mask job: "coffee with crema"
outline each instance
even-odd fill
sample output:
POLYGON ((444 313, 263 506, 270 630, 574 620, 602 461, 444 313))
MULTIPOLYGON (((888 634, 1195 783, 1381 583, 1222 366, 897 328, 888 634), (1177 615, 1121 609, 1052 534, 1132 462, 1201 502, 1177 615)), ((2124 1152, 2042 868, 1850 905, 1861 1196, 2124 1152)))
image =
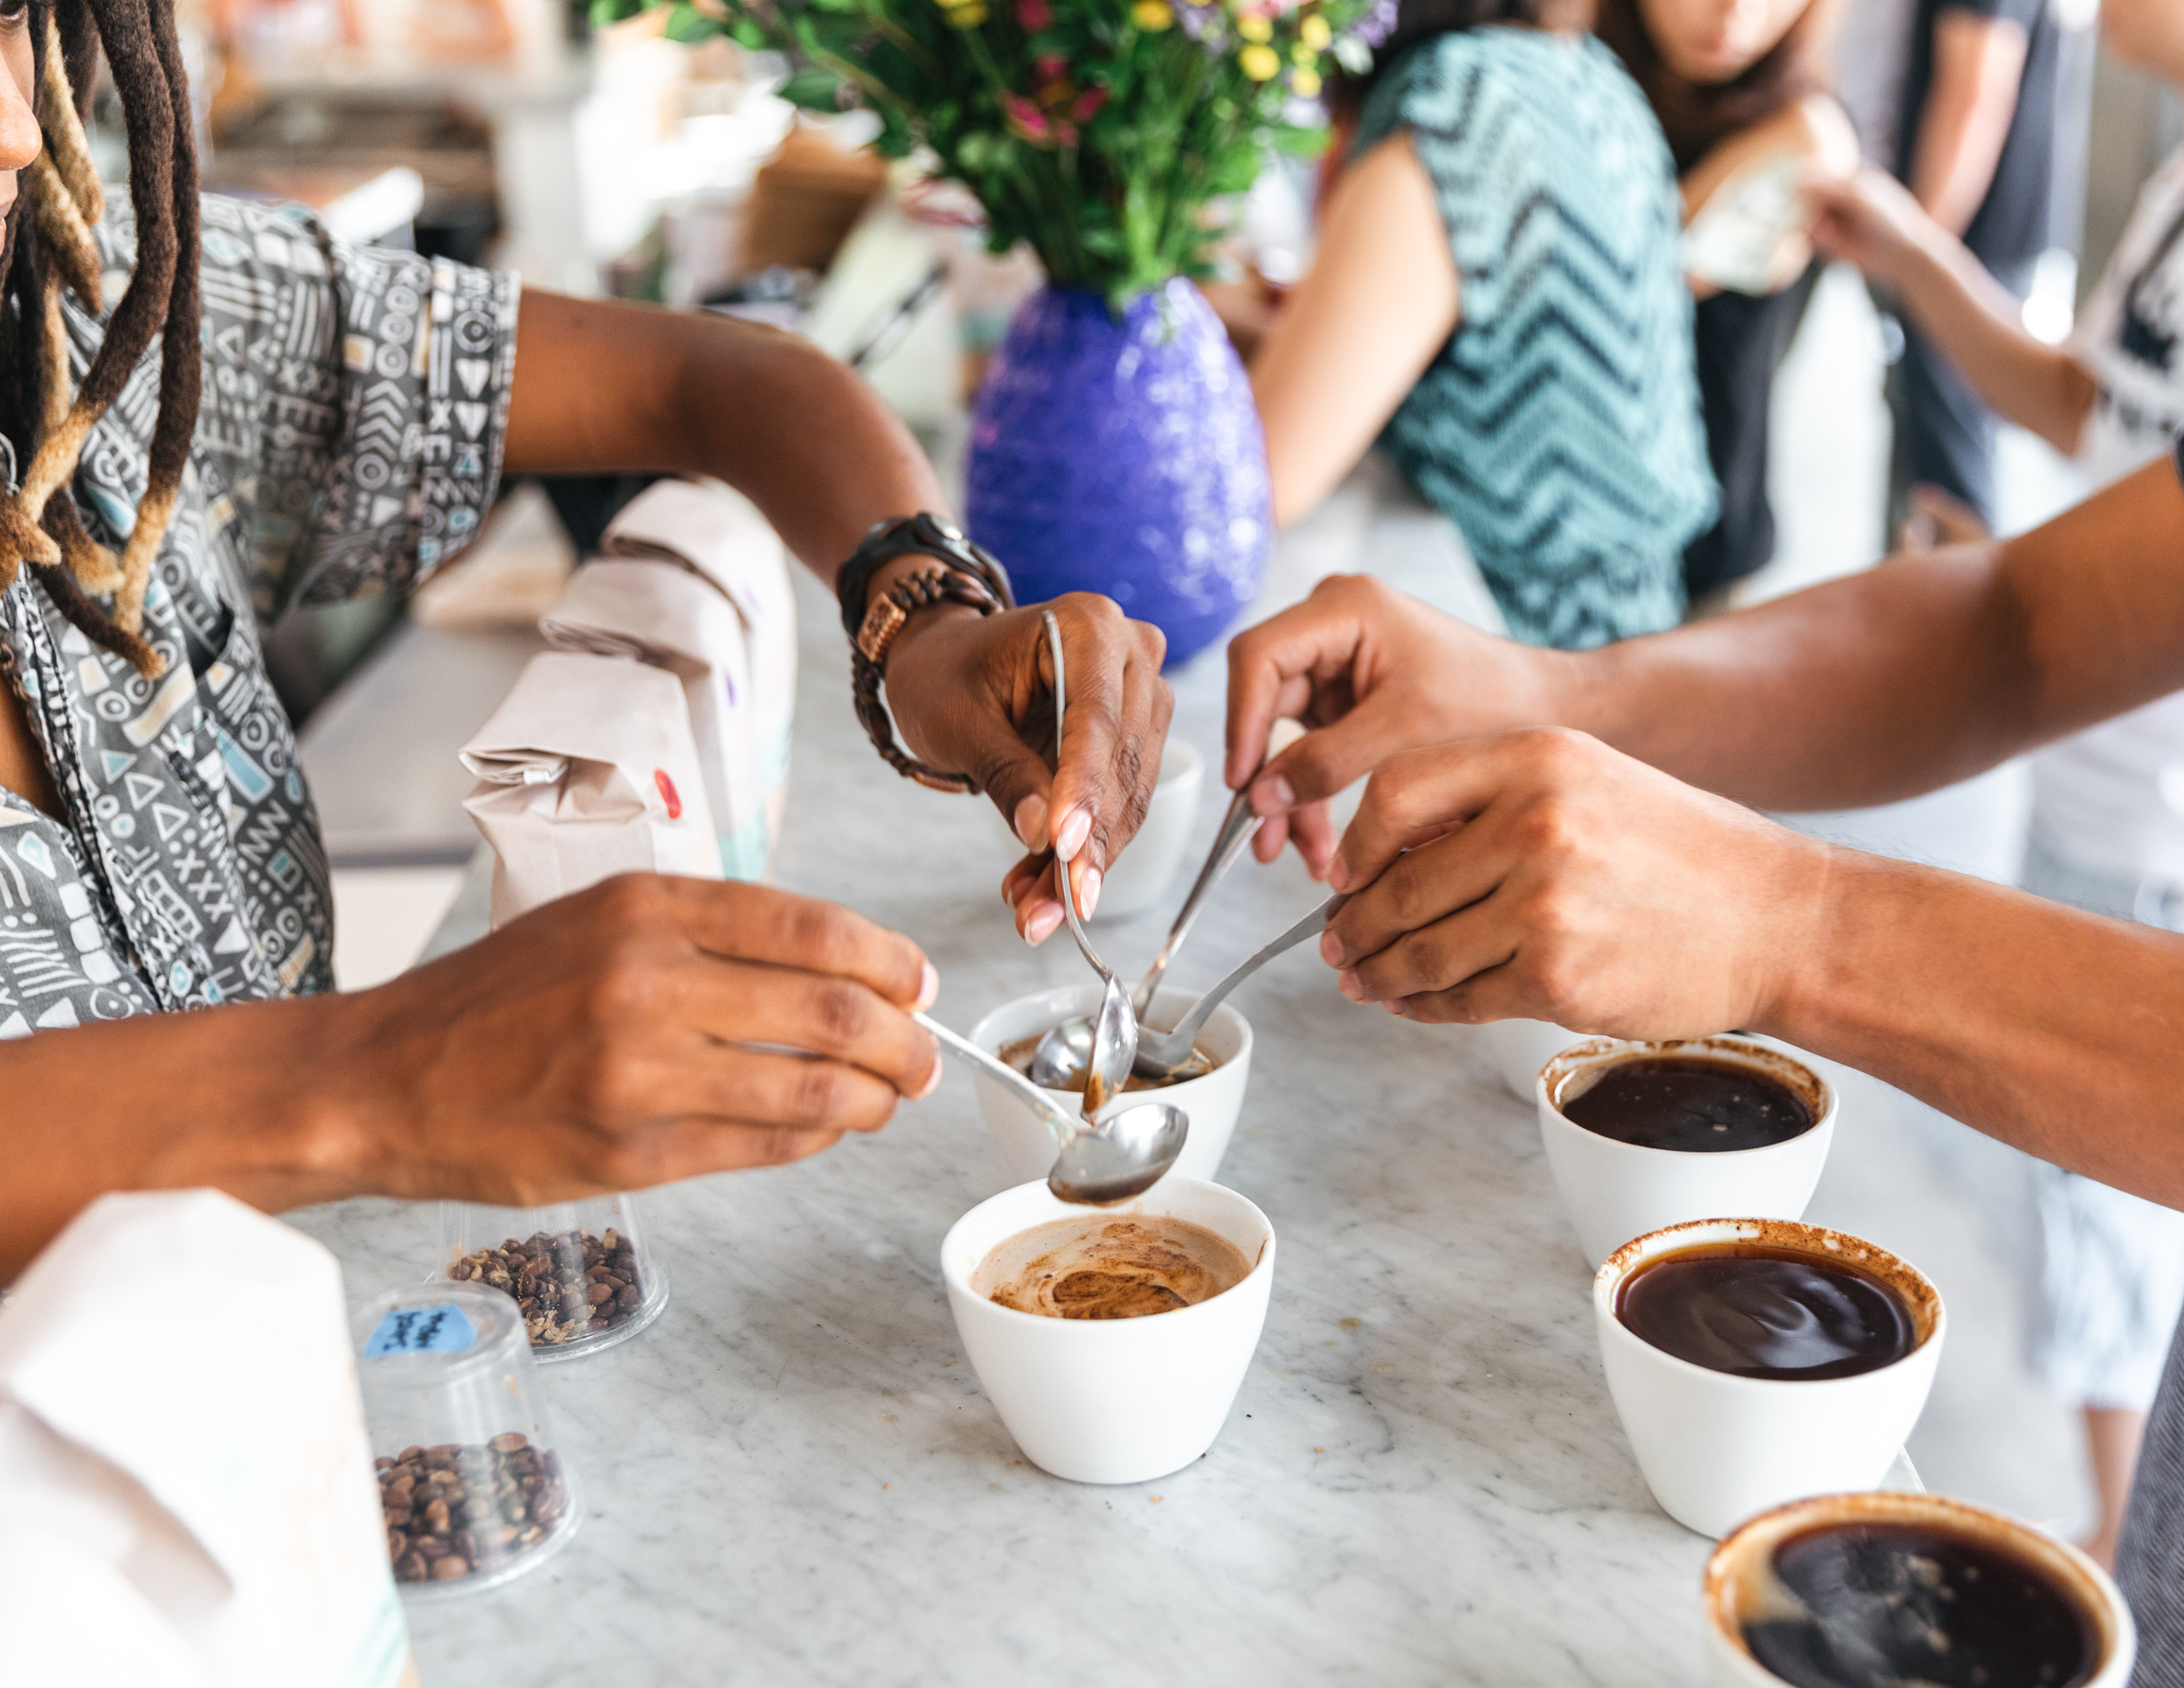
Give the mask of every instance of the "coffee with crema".
POLYGON ((1894 1287, 1847 1263, 1807 1252, 1755 1243, 1704 1245, 1664 1254, 1638 1268, 1618 1288, 1614 1312, 1622 1325, 1651 1346, 1694 1365, 1738 1376, 1782 1380, 1819 1380, 1857 1375, 1895 1363, 1918 1346, 1918 1331, 1910 1308, 1894 1287))
POLYGON ((1168 1215, 1086 1216, 1053 1221, 1017 1234, 991 1249, 970 1276, 973 1293, 1019 1311, 1070 1319, 1130 1318, 1179 1310, 1220 1295, 1248 1276, 1252 1265, 1234 1245, 1206 1227, 1168 1215))
POLYGON ((2100 1665, 2100 1643, 2095 1622, 2054 1580, 1998 1542, 1922 1523, 1862 1521, 1823 1525, 1790 1537, 1774 1547, 1770 1570, 1740 1617, 1744 1646, 1769 1672, 1799 1688, 2074 1688, 2090 1680, 2100 1665))

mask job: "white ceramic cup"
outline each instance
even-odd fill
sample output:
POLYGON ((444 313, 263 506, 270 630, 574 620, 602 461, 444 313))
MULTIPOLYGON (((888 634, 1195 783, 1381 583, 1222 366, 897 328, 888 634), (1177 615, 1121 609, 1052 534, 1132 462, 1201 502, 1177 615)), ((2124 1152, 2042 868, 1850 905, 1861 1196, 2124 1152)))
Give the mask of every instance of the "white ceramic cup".
POLYGON ((1820 1178, 1832 1138, 1838 1103, 1831 1087, 1807 1065, 1753 1039, 1724 1035, 1685 1041, 1641 1042, 1605 1038, 1582 1039, 1547 1060, 1533 1087, 1545 1156, 1586 1262, 1595 1269, 1624 1242, 1644 1233, 1689 1220, 1726 1215, 1800 1219, 1820 1178), (1815 1123, 1795 1138, 1766 1147, 1727 1152, 1682 1152, 1634 1145, 1586 1130, 1567 1119, 1559 1110, 1611 1064, 1647 1055, 1690 1055, 1747 1065, 1787 1085, 1812 1110, 1815 1123))
POLYGON ((1174 882, 1191 837, 1201 799, 1205 764, 1201 753, 1188 744, 1172 738, 1165 744, 1158 779, 1138 833, 1107 868, 1092 918, 1100 921, 1123 919, 1144 911, 1164 900, 1174 882))
POLYGON ((1710 1683, 1716 1688, 1781 1688, 1785 1680, 1759 1664, 1745 1645, 1741 1629, 1747 1614, 1764 1615, 1780 1597, 1773 1574, 1773 1554, 1783 1541, 1819 1526, 1858 1523, 1910 1525, 1991 1544, 2045 1573, 2092 1622, 2099 1664, 2084 1688, 2125 1688, 2136 1657, 2135 1628, 2126 1604, 2111 1578, 2075 1546, 1994 1512, 1944 1497, 1884 1492, 1821 1496, 1790 1503, 1751 1518, 1722 1540, 1708 1560, 1701 1595, 1706 1623, 1710 1683))
POLYGON ((1552 1022, 1515 1019, 1491 1022, 1484 1027, 1487 1041, 1504 1087, 1521 1102, 1533 1101, 1541 1070, 1547 1061, 1582 1037, 1552 1022))
POLYGON ((1144 1195, 1112 1207, 1095 1209, 1061 1203, 1040 1181, 991 1197, 960 1219, 942 1242, 941 1265, 958 1333, 987 1394, 1026 1457, 1053 1475, 1083 1483, 1129 1484, 1160 1477, 1189 1464, 1211 1447, 1227 1416, 1263 1327, 1275 1257, 1275 1233, 1264 1214, 1246 1198, 1215 1184, 1171 1174, 1144 1195), (1006 1308, 972 1291, 971 1276, 993 1247, 1032 1227, 1065 1217, 1092 1218, 1166 1214, 1206 1228, 1234 1244, 1254 1265, 1244 1280, 1216 1297, 1172 1311, 1121 1320, 1064 1320, 1006 1308))
MULTIPOLYGON (((1241 1111, 1249 1073, 1254 1037, 1248 1021, 1227 1002, 1211 1015, 1198 1041, 1220 1061, 1212 1073, 1142 1095, 1180 1108, 1191 1120, 1186 1142, 1170 1174, 1211 1180, 1216 1176, 1241 1111)), ((980 1069, 972 1072, 982 1113, 1006 1167, 1008 1186, 1046 1178, 1058 1151, 1052 1133, 1013 1090, 980 1069)), ((1096 982, 1056 988, 1020 998, 992 1011, 971 1028, 971 1041, 991 1051, 1098 1008, 1102 987, 1096 982)), ((1174 1025, 1198 999, 1193 992, 1168 988, 1156 991, 1146 1020, 1158 1028, 1174 1025)), ((1048 1090, 1046 1094, 1071 1117, 1082 1109, 1081 1093, 1048 1090)))
POLYGON ((1714 1219, 1675 1225, 1634 1240, 1614 1252, 1594 1276, 1595 1323, 1609 1391, 1648 1485, 1664 1511, 1690 1530, 1715 1538, 1758 1512, 1806 1496, 1875 1489, 1883 1480, 1921 1412, 1932 1381, 1946 1329, 1942 1299, 1929 1280, 1904 1261, 1862 1240, 1821 1228, 1773 1219, 1714 1219), (1653 1346, 1619 1321, 1614 1306, 1621 1283, 1647 1263, 1676 1250, 1735 1242, 1752 1242, 1856 1264, 1894 1288, 1911 1312, 1917 1340, 1909 1354, 1877 1369, 1848 1377, 1801 1380, 1745 1378, 1702 1367, 1653 1346))

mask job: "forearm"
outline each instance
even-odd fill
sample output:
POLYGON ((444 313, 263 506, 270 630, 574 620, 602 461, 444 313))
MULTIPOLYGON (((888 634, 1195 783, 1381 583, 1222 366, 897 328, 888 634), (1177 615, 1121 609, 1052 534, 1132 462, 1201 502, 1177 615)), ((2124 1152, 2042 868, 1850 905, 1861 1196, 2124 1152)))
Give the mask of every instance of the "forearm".
POLYGON ((2172 465, 2155 464, 2029 534, 2004 542, 1909 557, 1739 613, 1582 654, 1532 654, 1552 691, 1552 716, 1692 783, 1757 806, 1787 810, 1848 807, 1898 799, 1973 774, 2020 751, 2184 686, 2184 498, 2172 465))
POLYGON ((516 384, 505 461, 510 473, 670 472, 715 476, 750 497, 791 550, 828 583, 874 521, 947 507, 931 466, 910 433, 854 373, 799 337, 724 317, 601 303, 527 290, 522 301, 516 384))
POLYGON ((2184 937, 2100 918, 1965 876, 1842 850, 1830 850, 1820 921, 1798 955, 1780 958, 1789 980, 1756 1028, 1885 1080, 1959 1119, 2042 1159, 2167 1205, 2184 1207, 2184 1117, 2171 1071, 2176 1026, 2184 1022, 2184 937))
POLYGON ((342 999, 326 998, 145 1017, 0 1043, 0 1096, 5 1096, 6 1178, 0 1181, 0 1285, 9 1282, 86 1204, 109 1191, 212 1186, 270 1212, 337 1197, 359 1189, 363 1158, 343 1085, 342 999))
POLYGON ((2014 118, 2028 43, 2024 30, 2013 22, 1944 9, 1934 24, 1934 70, 1927 102, 1913 146, 1906 184, 1931 216, 1952 234, 1962 237, 1987 195, 2014 118))
POLYGON ((1898 273, 1885 279, 1919 329, 1938 346, 1994 410, 2040 436, 2066 455, 2076 452, 2097 394, 2096 382, 2077 358, 2061 348, 2043 344, 2023 329, 2020 304, 1954 237, 1938 232, 1938 239, 1913 248, 1898 273))

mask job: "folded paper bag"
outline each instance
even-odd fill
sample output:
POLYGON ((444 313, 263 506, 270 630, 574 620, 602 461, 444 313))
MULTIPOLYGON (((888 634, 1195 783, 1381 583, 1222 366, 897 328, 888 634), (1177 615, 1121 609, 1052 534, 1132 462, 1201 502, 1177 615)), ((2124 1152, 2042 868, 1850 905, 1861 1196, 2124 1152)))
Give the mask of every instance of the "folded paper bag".
POLYGON ((496 929, 532 908, 626 871, 646 871, 715 879, 722 875, 681 683, 671 674, 638 663, 596 655, 549 653, 533 658, 510 693, 460 755, 479 782, 464 805, 495 854, 491 917, 496 929))
POLYGON ((764 824, 739 818, 735 829, 716 812, 715 821, 722 831, 725 871, 737 878, 760 878, 781 830, 793 725, 798 647, 794 591, 784 547, 759 510, 740 495, 718 484, 667 480, 656 483, 622 510, 603 537, 602 550, 608 558, 660 562, 684 569, 708 581, 736 606, 743 627, 749 681, 733 705, 742 720, 761 795, 764 824))
POLYGON ((743 619, 734 604, 704 577, 672 563, 614 559, 590 564, 577 571, 556 602, 538 622, 540 631, 555 647, 644 662, 674 675, 681 683, 701 777, 718 837, 722 872, 730 878, 757 878, 764 874, 769 845, 767 806, 755 753, 749 652, 743 619))
POLYGON ((0 1683, 67 1683, 73 1688, 391 1688, 416 1682, 364 1429, 338 1265, 322 1245, 216 1191, 107 1194, 87 1208, 28 1267, 0 1315, 0 1683), (145 1301, 147 1263, 159 1281, 159 1311, 145 1301))

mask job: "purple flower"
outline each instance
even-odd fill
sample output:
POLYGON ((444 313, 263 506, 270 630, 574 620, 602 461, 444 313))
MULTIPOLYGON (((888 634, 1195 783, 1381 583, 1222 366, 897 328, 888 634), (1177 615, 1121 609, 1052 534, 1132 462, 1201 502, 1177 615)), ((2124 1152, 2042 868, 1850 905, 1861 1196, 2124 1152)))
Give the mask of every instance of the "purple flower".
POLYGON ((1369 48, 1377 48, 1388 39, 1395 29, 1399 13, 1398 0, 1376 0, 1371 8, 1356 21, 1345 33, 1362 42, 1369 48))

